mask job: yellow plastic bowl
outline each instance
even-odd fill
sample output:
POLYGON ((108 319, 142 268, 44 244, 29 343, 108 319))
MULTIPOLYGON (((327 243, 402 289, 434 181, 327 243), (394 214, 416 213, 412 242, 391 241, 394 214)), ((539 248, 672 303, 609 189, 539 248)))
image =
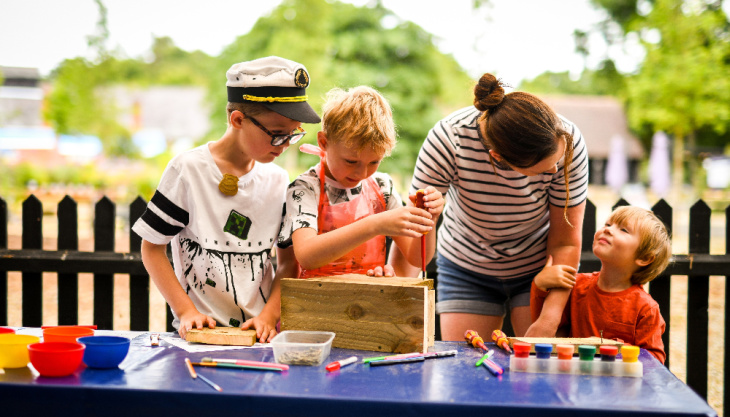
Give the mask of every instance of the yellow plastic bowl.
POLYGON ((39 342, 40 338, 35 336, 16 334, 0 334, 0 368, 21 368, 27 366, 29 362, 28 344, 30 344, 39 342))

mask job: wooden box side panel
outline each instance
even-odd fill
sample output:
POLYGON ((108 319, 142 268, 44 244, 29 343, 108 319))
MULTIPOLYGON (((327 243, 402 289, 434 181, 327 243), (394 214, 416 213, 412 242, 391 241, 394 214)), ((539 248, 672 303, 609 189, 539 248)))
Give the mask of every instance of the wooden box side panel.
POLYGON ((428 297, 429 289, 425 286, 411 286, 403 287, 373 283, 354 283, 350 282, 283 279, 282 284, 281 319, 282 330, 308 330, 331 331, 337 333, 332 345, 341 348, 401 353, 426 351, 429 343, 428 334, 429 330, 428 297))

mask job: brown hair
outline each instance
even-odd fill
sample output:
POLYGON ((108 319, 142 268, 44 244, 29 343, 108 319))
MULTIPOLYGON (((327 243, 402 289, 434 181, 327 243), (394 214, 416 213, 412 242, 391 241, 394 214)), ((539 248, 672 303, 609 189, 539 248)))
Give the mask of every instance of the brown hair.
MULTIPOLYGON (((554 154, 558 149, 559 140, 564 138, 566 142, 564 157, 564 171, 566 191, 566 199, 564 211, 565 220, 570 225, 567 216, 570 196, 569 183, 569 172, 573 157, 574 146, 572 134, 563 128, 563 124, 555 112, 545 103, 534 95, 523 92, 513 92, 505 94, 504 89, 505 85, 492 74, 486 73, 480 79, 474 89, 474 106, 483 113, 479 121, 484 145, 498 154, 509 164, 521 168, 527 168, 535 165, 544 159, 554 154)), ((490 161, 495 165, 490 153, 490 161)))
POLYGON ((365 86, 357 86, 346 91, 339 88, 334 88, 327 93, 326 101, 323 106, 322 129, 329 141, 340 141, 350 147, 361 150, 370 145, 373 150, 389 155, 396 144, 396 133, 391 108, 387 100, 373 88, 365 86))
POLYGON ((662 221, 654 215, 652 211, 632 206, 624 206, 616 209, 610 214, 607 222, 621 226, 631 226, 637 230, 639 237, 639 244, 636 254, 636 259, 647 260, 651 262, 632 273, 631 284, 642 285, 651 281, 664 271, 670 262, 671 254, 671 239, 662 221))
POLYGON ((230 120, 230 116, 233 111, 237 110, 245 115, 252 116, 256 116, 271 113, 272 111, 267 108, 263 105, 259 103, 246 102, 242 103, 236 102, 228 102, 226 107, 227 121, 230 120))

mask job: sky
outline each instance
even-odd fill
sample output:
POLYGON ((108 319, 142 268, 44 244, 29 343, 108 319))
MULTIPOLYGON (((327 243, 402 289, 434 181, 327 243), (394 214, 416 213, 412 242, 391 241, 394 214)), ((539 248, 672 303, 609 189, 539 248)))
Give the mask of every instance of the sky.
MULTIPOLYGON (((383 0, 383 4, 401 19, 414 22, 435 36, 440 51, 452 54, 466 71, 475 78, 486 72, 492 72, 509 84, 516 85, 523 79, 533 78, 545 71, 569 71, 576 77, 586 64, 593 69, 602 56, 608 54, 617 60, 619 70, 627 72, 635 69, 643 54, 638 46, 608 50, 597 35, 591 39, 591 48, 595 56, 586 63, 574 50, 573 31, 593 29, 604 17, 604 12, 594 9, 588 0, 493 0, 487 9, 476 12, 471 9, 472 0, 421 0, 383 0)), ((215 56, 237 37, 248 32, 258 18, 271 12, 282 1, 220 0, 103 0, 108 10, 109 49, 119 49, 128 57, 139 58, 149 51, 154 36, 169 36, 178 47, 188 51, 199 50, 215 56)), ((93 0, 0 0, 0 66, 37 67, 44 77, 64 59, 87 55, 87 36, 95 34, 99 10, 93 0)), ((365 5, 369 0, 345 0, 356 5, 365 5)))

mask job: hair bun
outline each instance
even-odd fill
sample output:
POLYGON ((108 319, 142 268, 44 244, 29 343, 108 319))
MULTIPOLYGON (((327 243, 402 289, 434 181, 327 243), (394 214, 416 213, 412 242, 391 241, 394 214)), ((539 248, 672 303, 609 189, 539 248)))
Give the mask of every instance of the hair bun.
POLYGON ((483 111, 491 110, 502 102, 505 96, 504 87, 505 85, 493 75, 489 73, 485 73, 480 79, 474 89, 474 105, 478 110, 483 111))

